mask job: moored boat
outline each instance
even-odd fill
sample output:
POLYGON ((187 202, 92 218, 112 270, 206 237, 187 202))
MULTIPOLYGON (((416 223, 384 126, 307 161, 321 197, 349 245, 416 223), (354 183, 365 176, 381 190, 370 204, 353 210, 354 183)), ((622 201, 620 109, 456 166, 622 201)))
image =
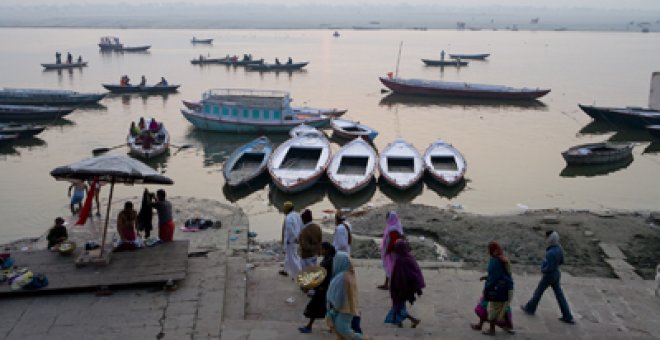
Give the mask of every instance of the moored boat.
POLYGON ((648 125, 660 125, 660 111, 651 109, 632 107, 621 108, 609 107, 601 107, 579 104, 580 109, 595 120, 599 120, 615 124, 619 124, 637 128, 644 128, 648 125))
POLYGON ((71 113, 75 109, 71 108, 57 107, 41 106, 19 105, 0 105, 0 121, 39 120, 51 120, 63 117, 71 113))
POLYGON ((340 117, 345 114, 348 110, 347 109, 327 108, 302 107, 298 107, 292 106, 293 112, 299 115, 319 116, 324 115, 329 117, 336 118, 340 117))
POLYGON ((312 135, 304 135, 289 139, 275 149, 268 163, 268 170, 275 185, 277 187, 284 192, 291 193, 302 191, 310 187, 318 181, 325 171, 330 160, 331 153, 329 141, 325 137, 312 135))
POLYGON ((6 123, 4 124, 0 123, 0 135, 11 135, 16 134, 20 138, 31 137, 36 135, 44 131, 46 127, 41 125, 22 124, 14 123, 6 123))
POLYGON ((196 58, 189 61, 194 65, 198 65, 217 64, 222 64, 225 59, 223 58, 196 58))
POLYGON ((143 45, 139 46, 124 46, 120 48, 114 49, 114 51, 123 52, 145 52, 149 50, 151 46, 152 45, 143 45))
POLYGON ((301 124, 306 124, 316 128, 323 128, 329 125, 330 118, 323 115, 316 117, 301 117, 293 112, 290 106, 291 99, 287 92, 279 91, 235 89, 213 89, 205 93, 199 107, 181 109, 181 114, 197 128, 214 131, 248 133, 288 133, 292 128, 301 124))
POLYGON ((347 139, 352 139, 360 137, 363 138, 368 138, 368 140, 373 141, 377 137, 378 133, 376 130, 358 122, 356 122, 344 119, 333 119, 331 122, 331 126, 333 130, 333 134, 339 137, 347 139))
POLYGON ((140 52, 147 51, 152 45, 132 46, 127 46, 122 43, 120 43, 119 38, 110 36, 102 37, 98 45, 101 51, 107 51, 130 52, 140 52))
MULTIPOLYGON (((129 152, 132 156, 145 159, 152 159, 165 153, 169 150, 170 142, 170 136, 167 130, 161 124, 159 129, 150 131, 147 127, 140 135, 135 136, 130 133, 127 136, 127 144, 129 148, 129 152)), ((145 119, 145 126, 149 127, 153 118, 145 119)))
POLYGON ((34 89, 24 89, 0 88, 0 104, 15 105, 77 105, 92 104, 96 103, 103 98, 107 94, 87 93, 81 93, 72 91, 64 90, 34 89))
POLYGON ((379 171, 384 180, 392 186, 400 190, 405 190, 413 186, 421 179, 424 170, 421 156, 414 146, 400 138, 391 143, 381 152, 379 160, 379 171))
POLYGON ((288 71, 299 70, 306 66, 310 62, 299 62, 295 63, 286 64, 288 63, 274 64, 268 64, 264 63, 260 64, 252 64, 246 65, 246 69, 252 71, 288 71))
POLYGON ((269 160, 273 151, 273 146, 268 137, 262 136, 234 150, 223 165, 223 174, 227 185, 231 187, 236 187, 244 185, 258 177, 265 172, 269 160))
POLYGON ((42 63, 41 65, 47 70, 64 69, 79 68, 86 67, 88 63, 89 62, 76 62, 74 63, 42 63))
POLYGON ((370 144, 360 138, 357 138, 345 145, 334 155, 327 169, 327 175, 331 182, 338 190, 344 194, 352 194, 362 190, 368 186, 374 177, 378 157, 376 152, 370 144))
POLYGON ((0 145, 7 144, 19 138, 18 134, 0 134, 0 145))
POLYGON ((634 144, 630 143, 621 143, 603 142, 601 143, 591 143, 574 146, 563 152, 562 155, 568 165, 590 165, 614 163, 622 162, 630 160, 633 157, 632 152, 634 144))
POLYGON ((652 136, 656 138, 660 138, 660 125, 648 125, 647 124, 646 129, 652 136))
POLYGON ((290 137, 296 137, 306 135, 316 135, 325 137, 324 133, 316 128, 305 124, 301 124, 291 129, 289 133, 290 137))
POLYGON ((532 100, 543 96, 550 92, 550 89, 516 88, 500 85, 494 85, 463 83, 455 82, 438 81, 415 79, 407 79, 387 76, 389 77, 380 77, 380 81, 391 90, 396 93, 455 98, 491 99, 504 100, 532 100))
POLYGON ((424 64, 428 66, 454 66, 458 67, 467 66, 469 62, 457 60, 437 60, 425 59, 421 59, 424 64))
POLYGON ((192 44, 212 44, 214 39, 213 38, 201 39, 194 37, 193 37, 191 41, 192 44))
POLYGON ((490 54, 486 53, 483 53, 479 54, 449 54, 449 57, 453 59, 464 59, 479 60, 483 60, 490 56, 490 54))
POLYGON ((124 94, 129 93, 152 93, 156 94, 167 93, 171 93, 176 92, 180 85, 151 85, 153 86, 145 85, 146 86, 138 85, 126 85, 126 86, 111 84, 102 84, 103 87, 108 90, 112 93, 124 94))
POLYGON ((450 144, 438 139, 429 146, 426 150, 423 157, 424 162, 424 166, 428 174, 434 179, 447 186, 451 186, 455 185, 462 180, 467 168, 467 164, 462 154, 450 144))

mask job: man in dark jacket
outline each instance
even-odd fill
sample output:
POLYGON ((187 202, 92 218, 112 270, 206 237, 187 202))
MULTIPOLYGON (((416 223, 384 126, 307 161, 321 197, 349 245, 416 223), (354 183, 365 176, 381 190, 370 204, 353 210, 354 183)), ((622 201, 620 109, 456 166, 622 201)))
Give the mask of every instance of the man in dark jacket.
POLYGON ((559 268, 564 262, 563 250, 559 244, 559 234, 555 231, 549 231, 545 233, 548 246, 546 249, 546 255, 541 267, 542 277, 531 299, 526 304, 521 306, 522 310, 529 315, 533 315, 544 292, 548 287, 552 287, 560 308, 562 316, 559 320, 570 324, 575 323, 568 304, 565 297, 560 284, 561 274, 559 268))
POLYGON ((305 225, 299 235, 298 239, 300 248, 301 262, 303 269, 307 267, 316 265, 317 261, 317 256, 321 253, 322 231, 319 225, 312 222, 313 221, 311 210, 307 209, 301 214, 301 219, 305 225))

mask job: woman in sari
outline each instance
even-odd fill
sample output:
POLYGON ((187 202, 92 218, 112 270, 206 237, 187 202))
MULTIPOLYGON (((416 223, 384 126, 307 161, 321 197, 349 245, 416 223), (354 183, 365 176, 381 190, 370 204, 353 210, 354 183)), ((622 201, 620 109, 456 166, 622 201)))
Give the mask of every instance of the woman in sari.
POLYGON ((321 245, 321 252, 323 259, 320 264, 326 271, 326 276, 322 283, 317 287, 315 288, 315 292, 305 309, 304 314, 305 317, 309 318, 308 324, 304 327, 297 328, 302 333, 311 333, 313 322, 317 319, 323 319, 326 315, 326 294, 331 280, 333 276, 332 271, 334 257, 336 253, 334 246, 328 242, 323 242, 321 245))
POLYGON ((151 195, 149 191, 145 187, 143 194, 141 205, 139 212, 137 216, 137 228, 139 232, 144 232, 144 238, 148 239, 153 228, 152 220, 153 216, 153 210, 151 206, 151 195))
POLYGON ((327 311, 326 318, 329 325, 334 329, 339 339, 363 339, 363 334, 354 332, 351 328, 352 321, 355 316, 359 316, 359 310, 357 292, 356 280, 352 264, 347 253, 341 251, 336 253, 333 262, 333 277, 330 283, 326 297, 327 303, 327 311))
MULTIPOLYGON (((510 304, 513 294, 513 282, 511 274, 511 265, 508 259, 504 255, 503 251, 499 244, 495 241, 490 241, 488 247, 490 257, 488 267, 488 275, 480 279, 486 281, 484 287, 484 297, 481 302, 486 302, 486 306, 482 306, 487 310, 487 320, 489 323, 489 330, 482 331, 484 335, 495 335, 495 326, 497 325, 503 328, 507 333, 514 334, 510 309, 510 304), (488 292, 493 290, 497 285, 503 285, 506 295, 506 300, 502 301, 488 301, 488 292)), ((480 323, 471 325, 474 330, 481 330, 486 320, 480 316, 480 323)))
POLYGON ((383 235, 380 248, 382 262, 386 277, 383 285, 378 286, 379 289, 388 290, 389 288, 389 283, 392 270, 395 261, 394 246, 397 240, 403 237, 404 232, 397 214, 393 211, 389 211, 386 215, 387 222, 383 232, 383 235))
POLYGON ((409 319, 412 323, 412 328, 414 328, 422 321, 414 317, 407 311, 405 304, 407 300, 411 305, 415 303, 416 296, 422 296, 422 290, 425 286, 424 277, 414 256, 410 254, 410 248, 408 243, 403 239, 399 239, 394 246, 394 252, 396 256, 395 262, 391 274, 390 295, 392 300, 392 307, 385 319, 385 323, 390 323, 402 328, 402 323, 405 319, 409 319))

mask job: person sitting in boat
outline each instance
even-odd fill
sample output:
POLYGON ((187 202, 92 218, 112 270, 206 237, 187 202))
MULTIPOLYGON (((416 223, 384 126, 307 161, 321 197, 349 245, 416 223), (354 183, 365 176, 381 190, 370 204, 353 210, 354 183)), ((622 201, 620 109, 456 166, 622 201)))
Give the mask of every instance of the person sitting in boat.
POLYGON ((77 58, 77 63, 79 63, 79 64, 83 62, 82 56, 79 55, 78 60, 77 58))
POLYGON ((71 64, 73 60, 73 58, 70 52, 68 52, 67 55, 67 64, 71 64))
POLYGON ((287 65, 291 65, 293 62, 291 57, 289 57, 287 61, 287 65))
POLYGON ((160 122, 158 131, 156 135, 156 142, 160 144, 164 143, 167 133, 167 131, 164 126, 164 123, 160 122))
POLYGON ((142 147, 143 149, 147 150, 151 149, 151 147, 154 141, 152 134, 149 130, 143 130, 139 138, 140 143, 141 141, 142 147))
POLYGON ((67 230, 64 224, 65 220, 58 216, 55 220, 55 225, 49 229, 47 236, 48 246, 48 250, 55 246, 68 239, 68 235, 67 230))
POLYGON ((202 54, 200 54, 199 59, 199 61, 204 61, 205 58, 204 57, 202 54))
POLYGON ((56 55, 56 64, 61 64, 61 54, 60 52, 56 52, 55 57, 56 55))
POLYGON ((136 138, 140 135, 141 131, 140 127, 139 129, 138 127, 134 121, 132 121, 129 130, 131 137, 136 138))
POLYGON ((168 83, 164 77, 161 77, 161 80, 155 85, 158 86, 168 86, 168 83))
POLYGON ((278 58, 275 58, 275 64, 277 65, 281 65, 281 64, 278 58))
POLYGON ((242 60, 244 61, 248 61, 250 60, 247 54, 245 54, 244 53, 243 58, 242 60))
POLYGON ((230 59, 234 62, 238 61, 238 57, 239 56, 235 55, 230 59))
POLYGON ((146 77, 143 75, 142 75, 140 84, 138 85, 141 86, 145 86, 146 84, 146 77))
POLYGON ((130 80, 128 76, 126 75, 125 75, 120 78, 120 86, 129 86, 130 84, 130 80))
POLYGON ((139 126, 140 131, 142 131, 146 129, 146 124, 144 118, 145 117, 141 117, 138 123, 138 128, 139 126))
POLYGON ((440 60, 443 61, 444 61, 445 57, 445 52, 443 49, 440 54, 440 60))
POLYGON ((159 131, 159 123, 153 118, 152 118, 149 124, 149 131, 154 132, 154 133, 159 131))

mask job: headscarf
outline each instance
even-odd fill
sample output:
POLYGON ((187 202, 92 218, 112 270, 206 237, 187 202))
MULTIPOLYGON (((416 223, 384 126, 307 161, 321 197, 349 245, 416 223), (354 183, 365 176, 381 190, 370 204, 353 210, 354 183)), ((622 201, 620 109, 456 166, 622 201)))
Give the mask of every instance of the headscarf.
POLYGON ((391 231, 397 231, 400 235, 404 235, 403 229, 397 214, 395 211, 388 211, 386 218, 387 220, 386 225, 383 231, 383 235, 381 243, 381 257, 383 257, 387 246, 387 242, 388 236, 391 231))
POLYGON ((333 266, 332 279, 330 283, 326 297, 328 304, 333 306, 336 311, 347 310, 353 314, 357 313, 357 296, 355 280, 353 269, 349 256, 346 252, 340 251, 334 255, 333 266))
POLYGON ((559 245, 559 236, 558 232, 554 231, 550 231, 546 233, 547 238, 546 239, 547 246, 559 245))
POLYGON ((313 220, 312 213, 309 209, 305 209, 301 215, 301 218, 304 225, 305 223, 305 225, 313 220))
POLYGON ((283 205, 283 210, 285 214, 287 214, 294 209, 294 204, 290 201, 285 201, 283 205))
POLYGON ((415 295, 421 295, 423 287, 425 289, 425 281, 423 275, 415 258, 410 252, 409 243, 402 239, 398 239, 394 246, 394 252, 396 255, 395 265, 392 271, 390 287, 390 294, 393 304, 393 308, 397 311, 404 306, 405 302, 409 301, 412 305, 416 299, 415 295))
POLYGON ((501 262, 504 267, 509 274, 511 273, 511 266, 508 258, 505 256, 503 251, 501 247, 497 241, 493 240, 488 243, 489 254, 494 258, 501 262))
POLYGON ((320 264, 324 268, 325 268, 327 273, 326 277, 321 284, 321 287, 326 290, 333 276, 333 262, 336 251, 334 247, 331 243, 327 242, 322 242, 321 247, 326 251, 324 257, 320 264))

